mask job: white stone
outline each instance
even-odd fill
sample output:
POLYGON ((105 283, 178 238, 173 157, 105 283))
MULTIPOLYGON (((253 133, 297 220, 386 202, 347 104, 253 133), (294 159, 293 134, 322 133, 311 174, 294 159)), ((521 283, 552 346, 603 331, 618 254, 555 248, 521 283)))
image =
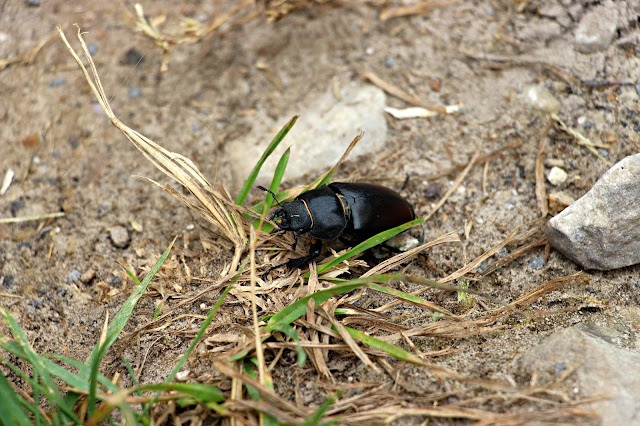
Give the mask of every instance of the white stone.
POLYGON ((546 113, 557 113, 560 109, 560 103, 546 87, 542 86, 531 86, 525 91, 529 102, 534 108, 546 113))
POLYGON ((256 184, 268 186, 279 158, 286 148, 291 146, 291 153, 285 176, 286 180, 293 180, 307 175, 311 178, 315 178, 337 162, 351 142, 360 132, 364 132, 364 137, 350 154, 349 160, 364 154, 380 151, 385 146, 387 135, 387 125, 384 113, 386 98, 383 92, 375 86, 369 85, 351 84, 340 89, 340 99, 336 98, 333 91, 329 89, 320 96, 310 99, 308 105, 301 105, 274 121, 265 115, 254 119, 255 125, 251 133, 230 143, 228 149, 228 153, 234 181, 231 186, 236 191, 240 188, 256 162, 275 134, 272 130, 281 128, 294 115, 299 113, 299 119, 277 149, 263 166, 256 184))
POLYGON ((640 174, 640 153, 625 158, 608 170, 586 194, 549 221, 546 228, 547 237, 552 246, 570 259, 587 269, 611 270, 640 263, 640 186, 637 181, 640 174))
POLYGON ((552 185, 557 186, 561 185, 562 184, 566 181, 567 177, 567 173, 562 169, 560 167, 554 166, 549 172, 547 176, 547 178, 552 185))

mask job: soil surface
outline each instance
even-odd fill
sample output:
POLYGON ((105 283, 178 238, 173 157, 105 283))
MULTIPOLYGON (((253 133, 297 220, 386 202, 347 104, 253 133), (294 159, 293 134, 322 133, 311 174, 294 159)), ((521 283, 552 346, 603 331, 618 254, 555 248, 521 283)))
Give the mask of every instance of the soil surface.
MULTIPOLYGON (((515 229, 541 217, 536 198, 535 165, 541 138, 551 119, 529 101, 529 87, 547 89, 559 102, 558 117, 592 141, 605 146, 598 151, 611 165, 640 148, 639 95, 638 2, 544 1, 454 1, 423 14, 380 20, 381 7, 364 2, 330 2, 304 7, 273 23, 245 11, 200 42, 173 48, 166 72, 161 72, 162 51, 135 29, 132 3, 43 1, 0 2, 0 59, 25 56, 62 26, 73 46, 78 46, 73 23, 79 23, 118 118, 166 148, 192 159, 206 176, 236 189, 226 145, 252 131, 261 116, 276 120, 334 85, 371 85, 361 75, 365 70, 432 105, 461 105, 462 113, 404 120, 388 117, 386 146, 379 152, 344 163, 335 180, 375 181, 403 192, 421 216, 429 213, 476 151, 483 155, 506 145, 514 145, 474 167, 439 211, 411 234, 427 241, 452 230, 460 235, 463 243, 442 245, 429 252, 428 263, 415 260, 404 267, 404 272, 435 279, 448 275, 505 239, 515 229), (577 30, 584 16, 597 7, 613 11, 603 15, 601 27, 592 29, 602 46, 578 48, 577 30), (431 176, 457 166, 459 170, 435 180, 431 176)), ((191 212, 159 188, 134 176, 168 182, 110 123, 93 97, 81 72, 60 39, 54 35, 29 64, 12 63, 0 72, 0 178, 10 169, 16 174, 7 192, 0 196, 0 219, 63 212, 59 218, 0 224, 0 301, 18 320, 38 353, 61 353, 84 361, 98 340, 107 310, 111 319, 135 286, 124 267, 142 278, 177 234, 178 238, 172 256, 140 302, 126 331, 131 332, 151 320, 160 301, 169 307, 216 280, 232 255, 229 243, 202 230, 191 212)), ((624 337, 613 343, 640 352, 638 266, 606 272, 586 271, 587 280, 551 293, 532 306, 549 314, 532 321, 514 321, 499 331, 474 337, 413 338, 417 350, 454 349, 452 353, 429 360, 468 376, 513 382, 510 364, 518 356, 555 331, 580 323, 615 327, 624 337)), ((220 294, 217 289, 174 315, 186 314, 164 330, 147 330, 115 345, 102 372, 113 375, 125 355, 143 382, 162 381, 191 342, 194 331, 220 294)), ((486 268, 525 244, 521 242, 503 248, 484 262, 466 282, 474 289, 509 303, 544 282, 578 272, 582 268, 542 245, 526 251, 490 274, 476 280, 486 268)), ((566 170, 568 178, 554 187, 545 177, 546 192, 562 191, 577 200, 610 166, 552 125, 543 153, 545 176, 554 165, 566 170)), ((277 393, 303 406, 319 405, 330 392, 312 366, 297 367, 291 356, 272 371, 277 393)), ((167 16, 164 28, 177 28, 181 15, 205 23, 234 7, 234 1, 143 3, 147 17, 167 16)), ((356 359, 330 353, 337 383, 394 383, 395 376, 374 373, 356 359)), ((401 376, 426 395, 444 391, 443 385, 422 368, 390 360, 401 376)), ((208 343, 188 362, 192 380, 212 381, 215 352, 208 343)), ((249 314, 231 301, 226 313, 208 335, 229 332, 229 324, 249 314)), ((431 321, 431 312, 403 304, 393 312, 400 321, 431 321)), ((505 406, 489 401, 479 408, 510 411, 527 410, 527 403, 505 406)), ((361 305, 374 307, 395 299, 368 293, 361 305)), ((454 292, 436 301, 451 310, 462 310, 454 292)), ((404 401, 420 401, 406 386, 393 389, 404 401)), ((386 105, 401 108, 412 106, 387 94, 386 105)), ((283 185, 305 184, 317 176, 312 175, 283 185)), ((426 419, 417 415, 401 421, 418 424, 426 419)), ((264 145, 284 123, 263 135, 264 145)))

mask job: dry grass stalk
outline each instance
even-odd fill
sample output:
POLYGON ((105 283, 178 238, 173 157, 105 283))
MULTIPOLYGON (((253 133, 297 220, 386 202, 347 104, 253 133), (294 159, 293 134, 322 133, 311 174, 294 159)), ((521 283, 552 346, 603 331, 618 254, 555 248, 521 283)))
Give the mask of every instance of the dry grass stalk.
POLYGON ((369 368, 378 373, 382 372, 380 370, 371 360, 350 335, 342 323, 338 322, 333 313, 337 304, 336 301, 331 300, 320 306, 320 312, 328 319, 338 332, 343 341, 347 344, 355 355, 369 368))
MULTIPOLYGON (((518 147, 522 145, 522 140, 520 139, 515 140, 515 141, 494 150, 487 154, 480 155, 475 161, 474 165, 485 163, 490 159, 496 156, 506 150, 518 147)), ((446 170, 426 176, 415 176, 418 178, 430 181, 449 176, 462 170, 466 167, 465 163, 460 165, 456 165, 446 170)), ((385 181, 403 183, 406 178, 371 176, 364 176, 365 180, 378 181, 385 181)))
POLYGON ((602 144, 596 144, 594 143, 583 135, 577 130, 571 127, 567 126, 565 122, 561 119, 560 119, 558 115, 554 113, 555 114, 551 114, 551 118, 556 122, 561 130, 567 133, 573 137, 579 145, 584 146, 595 156, 602 161, 608 166, 612 166, 611 162, 606 159, 600 154, 596 148, 610 149, 610 146, 602 144))
POLYGON ((467 175, 476 162, 479 156, 479 151, 476 151, 472 158, 464 169, 456 179, 453 184, 439 201, 429 214, 425 218, 425 222, 438 211, 451 195, 459 186, 467 175))
POLYGON ((387 260, 380 263, 362 275, 363 278, 379 274, 383 274, 401 264, 421 252, 438 245, 445 243, 460 242, 460 239, 457 233, 452 231, 437 238, 429 242, 415 248, 402 253, 400 253, 387 260))
MULTIPOLYGON (((42 48, 59 33, 55 31, 49 35, 38 43, 30 52, 24 55, 8 59, 0 59, 0 71, 4 70, 7 67, 14 64, 23 65, 27 65, 33 62, 33 61, 42 48)), ((62 28, 65 29, 69 24, 65 24, 62 28)))
POLYGON ((508 255, 496 261, 485 270, 481 275, 483 276, 487 276, 489 275, 499 268, 506 266, 509 263, 523 255, 530 250, 538 247, 545 246, 549 243, 544 235, 528 244, 522 246, 518 248, 512 252, 508 255))
POLYGON ((416 106, 420 106, 428 110, 440 113, 441 114, 447 114, 447 109, 443 106, 429 104, 423 101, 416 96, 407 93, 381 78, 371 71, 361 73, 362 78, 369 81, 389 94, 408 103, 416 106))
POLYGON ((215 361, 214 364, 217 370, 226 376, 234 378, 247 385, 254 387, 260 394, 263 399, 293 415, 304 418, 310 414, 305 410, 301 409, 286 399, 278 395, 271 389, 246 374, 241 373, 230 366, 220 361, 215 361))
MULTIPOLYGON (((235 253, 228 271, 232 274, 236 272, 239 260, 247 245, 246 229, 251 226, 224 190, 214 188, 201 173, 191 160, 177 153, 170 152, 143 135, 125 125, 115 116, 100 80, 97 70, 78 27, 78 38, 81 44, 84 55, 89 64, 91 71, 91 76, 80 58, 67 40, 61 28, 58 26, 58 33, 84 74, 86 80, 105 113, 110 118, 112 122, 147 159, 162 172, 179 183, 195 197, 199 206, 196 210, 204 219, 226 238, 234 244, 235 253)), ((168 187, 153 182, 157 185, 166 190, 184 204, 190 206, 194 204, 188 197, 168 187)))
POLYGON ((425 15, 437 8, 446 7, 456 2, 457 0, 448 1, 430 0, 425 0, 412 4, 385 8, 380 14, 380 19, 383 21, 393 18, 414 15, 425 15))
POLYGON ((548 214, 548 202, 546 192, 544 177, 544 150, 547 139, 548 133, 551 127, 551 122, 549 122, 543 132, 540 142, 535 165, 535 192, 538 205, 542 217, 546 217, 548 214))
POLYGON ((230 19, 246 7, 254 3, 254 0, 244 0, 230 11, 222 14, 208 24, 202 25, 195 21, 191 21, 189 26, 176 33, 172 34, 160 31, 154 23, 148 20, 145 16, 142 6, 138 3, 134 6, 137 19, 136 24, 137 29, 148 38, 152 40, 155 44, 163 49, 164 55, 161 67, 161 72, 166 72, 168 69, 168 61, 171 50, 175 47, 182 44, 191 44, 196 43, 213 32, 230 19))
POLYGON ((64 212, 54 212, 56 213, 51 213, 32 216, 27 216, 7 218, 0 218, 0 224, 17 223, 32 221, 36 221, 55 218, 66 216, 64 212))
POLYGON ((525 225, 522 225, 513 230, 505 239, 491 248, 473 261, 448 276, 437 281, 440 283, 447 283, 463 276, 481 264, 482 262, 496 253, 502 248, 510 244, 514 244, 528 239, 540 231, 542 224, 539 219, 537 220, 538 224, 531 229, 526 231, 521 234, 516 234, 519 229, 525 225))

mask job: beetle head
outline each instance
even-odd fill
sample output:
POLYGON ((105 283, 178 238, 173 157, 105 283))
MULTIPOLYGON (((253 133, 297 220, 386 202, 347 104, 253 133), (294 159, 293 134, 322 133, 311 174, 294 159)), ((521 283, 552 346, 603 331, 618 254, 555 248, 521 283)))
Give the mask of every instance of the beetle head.
POLYGON ((308 210, 302 201, 298 200, 294 200, 294 201, 282 204, 282 208, 277 209, 270 218, 280 229, 293 231, 299 234, 307 232, 311 229, 313 223, 308 210))

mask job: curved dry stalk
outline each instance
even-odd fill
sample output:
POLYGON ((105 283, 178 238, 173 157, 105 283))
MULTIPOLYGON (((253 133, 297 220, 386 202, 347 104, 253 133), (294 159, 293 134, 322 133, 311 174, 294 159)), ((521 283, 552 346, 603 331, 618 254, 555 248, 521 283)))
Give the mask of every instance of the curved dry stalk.
POLYGON ((155 167, 187 189, 198 202, 193 204, 185 202, 185 196, 178 196, 178 191, 168 191, 175 197, 189 207, 198 206, 196 210, 202 217, 225 237, 233 243, 235 248, 234 255, 229 270, 236 271, 240 258, 247 246, 247 239, 246 230, 250 225, 240 213, 224 188, 212 186, 191 160, 178 153, 169 151, 135 130, 128 127, 117 118, 110 105, 93 61, 77 24, 78 31, 77 35, 82 47, 83 52, 91 70, 91 75, 76 52, 70 45, 61 28, 57 28, 60 36, 83 73, 86 80, 100 105, 115 127, 119 129, 129 140, 155 167))

